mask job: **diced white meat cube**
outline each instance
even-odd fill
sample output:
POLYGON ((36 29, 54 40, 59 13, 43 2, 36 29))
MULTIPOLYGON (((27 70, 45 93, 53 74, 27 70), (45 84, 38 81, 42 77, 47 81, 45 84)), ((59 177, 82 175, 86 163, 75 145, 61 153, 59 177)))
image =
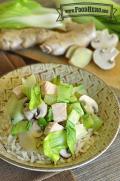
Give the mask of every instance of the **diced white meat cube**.
POLYGON ((15 94, 17 98, 21 98, 23 95, 22 90, 22 86, 20 86, 22 85, 18 86, 13 89, 13 93, 15 94))
POLYGON ((45 129, 44 134, 46 135, 51 132, 63 130, 65 128, 63 126, 55 122, 50 122, 45 129))
POLYGON ((44 94, 56 94, 57 86, 54 84, 48 81, 45 81, 43 85, 42 86, 42 90, 44 94))
POLYGON ((61 122, 67 119, 67 104, 65 103, 55 103, 57 104, 53 104, 52 107, 53 116, 53 120, 57 122, 61 122))

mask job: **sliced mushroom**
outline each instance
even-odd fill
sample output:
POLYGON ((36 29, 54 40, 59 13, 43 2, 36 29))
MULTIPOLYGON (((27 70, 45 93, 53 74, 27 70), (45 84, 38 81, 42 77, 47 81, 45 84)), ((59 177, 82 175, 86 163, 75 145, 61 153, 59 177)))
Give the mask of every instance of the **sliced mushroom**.
POLYGON ((42 102, 38 108, 37 109, 37 114, 35 116, 36 120, 37 119, 45 117, 46 113, 47 115, 47 104, 44 103, 46 102, 42 102))
MULTIPOLYGON (((29 110, 28 105, 29 104, 25 102, 24 104, 24 108, 23 112, 26 119, 28 120, 32 120, 37 111, 37 109, 31 110, 29 110)), ((26 100, 25 99, 25 101, 26 101, 26 100)))
POLYGON ((67 158, 71 157, 71 155, 66 149, 62 149, 60 152, 60 154, 62 157, 67 159, 67 158))
POLYGON ((102 69, 107 70, 112 69, 115 65, 115 58, 119 53, 119 51, 115 48, 108 48, 106 49, 98 49, 94 51, 93 56, 93 60, 97 66, 98 66, 102 69))
POLYGON ((102 49, 107 48, 111 48, 116 47, 117 43, 118 45, 119 40, 118 36, 115 34, 109 34, 108 30, 106 29, 102 31, 97 31, 96 35, 96 39, 95 37, 91 42, 91 46, 95 49, 101 48, 102 49))
POLYGON ((98 105, 95 100, 90 97, 86 95, 82 95, 84 96, 81 96, 79 100, 80 100, 80 103, 81 101, 84 105, 85 110, 89 113, 93 114, 98 112, 98 105))

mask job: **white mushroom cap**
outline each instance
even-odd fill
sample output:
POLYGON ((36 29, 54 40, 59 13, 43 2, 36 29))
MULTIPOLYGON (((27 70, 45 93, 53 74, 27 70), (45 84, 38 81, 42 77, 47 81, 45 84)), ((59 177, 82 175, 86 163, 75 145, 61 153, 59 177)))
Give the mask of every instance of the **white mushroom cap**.
POLYGON ((66 149, 62 149, 60 152, 60 155, 64 158, 68 158, 72 155, 69 153, 68 153, 66 149))
POLYGON ((35 116, 36 118, 37 119, 45 117, 45 116, 47 113, 47 104, 44 103, 46 102, 42 102, 38 108, 37 107, 38 114, 35 116))
POLYGON ((81 96, 79 100, 81 101, 79 102, 83 102, 85 104, 84 107, 87 112, 93 114, 98 112, 98 105, 95 100, 90 97, 86 95, 82 95, 84 96, 81 96))
POLYGON ((93 55, 93 59, 94 63, 102 69, 107 70, 112 69, 115 65, 115 58, 119 53, 119 51, 115 48, 110 48, 106 49, 98 49, 94 51, 93 55))
POLYGON ((108 30, 106 29, 102 31, 97 31, 96 35, 96 39, 95 37, 91 42, 91 46, 96 49, 101 48, 101 49, 105 48, 109 48, 116 47, 117 43, 118 45, 119 40, 118 36, 115 34, 109 34, 108 30))

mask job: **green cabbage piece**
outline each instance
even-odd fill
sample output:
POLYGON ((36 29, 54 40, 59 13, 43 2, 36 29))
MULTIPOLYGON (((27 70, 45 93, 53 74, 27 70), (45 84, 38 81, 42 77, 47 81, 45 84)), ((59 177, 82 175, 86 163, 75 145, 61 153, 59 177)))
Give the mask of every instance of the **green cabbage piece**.
POLYGON ((26 120, 23 121, 21 121, 12 126, 11 133, 13 136, 17 135, 21 133, 26 132, 31 128, 32 124, 33 123, 26 120))
POLYGON ((39 126, 43 128, 46 127, 47 123, 48 124, 45 118, 40 118, 40 120, 39 118, 37 122, 39 126))
POLYGON ((57 86, 57 102, 64 102, 69 103, 70 101, 70 99, 72 95, 73 90, 73 86, 69 84, 61 84, 57 86))
POLYGON ((53 120, 53 114, 51 106, 48 110, 48 112, 45 118, 47 122, 49 122, 53 120))
POLYGON ((51 105, 57 102, 57 96, 55 95, 51 95, 53 94, 49 95, 47 93, 44 97, 44 101, 47 105, 51 105))
POLYGON ((85 114, 82 118, 83 125, 86 126, 84 127, 88 129, 91 128, 95 131, 96 131, 101 127, 103 123, 102 119, 101 119, 96 115, 85 114))
POLYGON ((76 137, 76 124, 78 123, 81 116, 81 115, 85 114, 82 112, 82 110, 79 103, 75 103, 71 105, 71 110, 68 116, 66 127, 67 135, 67 142, 69 149, 72 154, 74 154, 75 150, 76 142, 77 142, 76 137))
POLYGON ((54 84, 59 85, 63 82, 61 81, 60 77, 61 76, 57 76, 53 78, 51 82, 54 84))
POLYGON ((81 84, 73 88, 73 94, 77 93, 77 96, 79 93, 79 96, 82 95, 86 94, 84 95, 88 94, 87 93, 85 88, 83 84, 81 84))
POLYGON ((12 29, 21 28, 34 27, 53 28, 63 28, 65 27, 64 22, 58 22, 56 21, 58 17, 58 13, 55 9, 43 7, 37 2, 33 0, 10 0, 10 1, 3 3, 0 4, 0 28, 3 29, 12 29))
POLYGON ((74 123, 68 120, 66 125, 67 137, 67 144, 69 148, 71 153, 74 154, 75 150, 76 140, 77 142, 76 137, 76 129, 75 124, 72 124, 74 123))
POLYGON ((63 129, 62 131, 58 131, 50 133, 45 137, 43 145, 44 155, 48 157, 55 163, 60 159, 60 154, 59 154, 61 150, 67 148, 66 133, 63 129))
POLYGON ((29 103, 29 109, 32 110, 36 108, 40 105, 42 101, 41 96, 40 86, 38 85, 37 85, 31 88, 30 102, 29 103))
POLYGON ((27 79, 23 78, 22 79, 22 91, 28 98, 30 101, 31 95, 31 88, 37 84, 37 82, 35 77, 32 73, 32 75, 26 78, 27 79))
POLYGON ((24 99, 17 100, 19 99, 15 98, 17 97, 13 95, 9 100, 6 107, 6 116, 7 114, 10 119, 11 119, 12 123, 12 124, 16 124, 18 122, 23 120, 24 119, 23 110, 23 103, 24 99))
POLYGON ((69 106, 69 111, 70 113, 73 109, 74 110, 78 112, 80 117, 82 117, 84 114, 84 112, 82 108, 80 103, 79 102, 75 102, 77 103, 74 103, 70 105, 69 106))

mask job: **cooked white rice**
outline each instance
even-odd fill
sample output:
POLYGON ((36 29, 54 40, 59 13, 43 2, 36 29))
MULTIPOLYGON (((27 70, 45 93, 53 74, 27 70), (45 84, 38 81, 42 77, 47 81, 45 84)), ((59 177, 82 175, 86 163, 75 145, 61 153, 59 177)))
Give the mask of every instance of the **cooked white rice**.
POLYGON ((10 154, 15 156, 19 159, 24 161, 28 161, 32 163, 34 162, 39 163, 43 163, 41 162, 46 163, 46 162, 49 163, 50 161, 51 160, 47 158, 42 154, 31 151, 26 151, 22 148, 17 140, 17 138, 12 136, 13 135, 9 135, 7 139, 7 143, 5 147, 6 147, 7 152, 10 153, 10 154))

